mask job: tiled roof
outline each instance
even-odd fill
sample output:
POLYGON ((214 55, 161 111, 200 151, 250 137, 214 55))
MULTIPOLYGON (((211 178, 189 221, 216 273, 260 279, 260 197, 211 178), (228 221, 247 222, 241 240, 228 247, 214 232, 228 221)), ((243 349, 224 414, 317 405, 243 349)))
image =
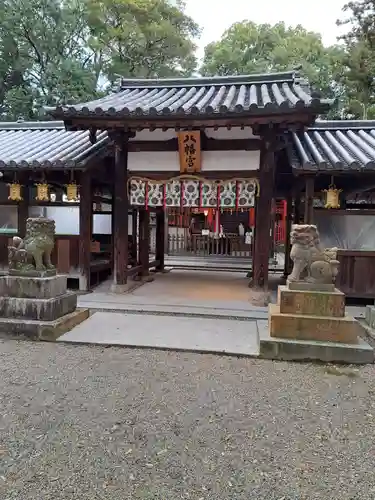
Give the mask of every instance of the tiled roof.
POLYGON ((32 169, 43 168, 49 169, 80 168, 86 164, 90 159, 99 154, 104 150, 109 141, 106 132, 98 132, 96 138, 96 144, 91 144, 88 131, 66 131, 63 122, 16 122, 14 123, 0 123, 0 169, 5 170, 16 168, 32 169))
POLYGON ((319 95, 312 92, 307 82, 299 77, 296 72, 263 74, 243 76, 178 79, 146 80, 141 79, 123 79, 118 92, 93 101, 79 104, 62 106, 49 111, 54 117, 67 118, 75 116, 88 117, 149 117, 154 118, 172 115, 178 117, 199 116, 238 115, 242 113, 251 114, 290 112, 310 108, 319 113, 329 108, 330 101, 321 99, 319 95))
POLYGON ((317 121, 314 126, 301 133, 292 133, 293 150, 291 154, 293 167, 306 170, 360 170, 375 169, 375 121, 346 121, 317 121))

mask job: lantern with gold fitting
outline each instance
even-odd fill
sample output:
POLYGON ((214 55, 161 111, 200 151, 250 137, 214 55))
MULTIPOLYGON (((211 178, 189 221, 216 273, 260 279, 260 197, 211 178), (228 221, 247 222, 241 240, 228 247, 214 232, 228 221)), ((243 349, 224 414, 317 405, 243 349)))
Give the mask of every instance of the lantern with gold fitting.
POLYGON ((74 181, 66 185, 66 189, 67 199, 69 202, 77 201, 78 199, 78 187, 77 185, 74 181))
POLYGON ((49 194, 49 187, 48 183, 44 182, 38 183, 36 185, 37 191, 36 200, 39 201, 46 202, 50 201, 49 194))
POLYGON ((330 209, 339 209, 340 207, 340 194, 342 191, 342 189, 337 189, 334 183, 333 176, 331 179, 331 183, 329 186, 328 190, 322 190, 325 195, 325 208, 330 209))
POLYGON ((8 200, 14 201, 17 202, 24 200, 23 199, 21 192, 22 187, 20 183, 18 182, 17 181, 16 176, 11 184, 8 184, 9 189, 9 193, 8 200))
POLYGON ((78 186, 74 179, 72 171, 70 177, 70 182, 65 186, 66 188, 66 197, 68 202, 77 202, 78 200, 78 186))

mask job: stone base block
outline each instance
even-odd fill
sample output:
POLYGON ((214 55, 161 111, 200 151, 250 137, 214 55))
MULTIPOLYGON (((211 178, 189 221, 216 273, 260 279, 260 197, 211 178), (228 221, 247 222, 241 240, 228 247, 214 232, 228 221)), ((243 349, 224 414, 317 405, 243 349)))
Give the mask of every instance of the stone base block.
POLYGON ((375 327, 375 306, 372 306, 368 305, 367 307, 366 305, 365 320, 366 322, 370 328, 374 329, 375 327))
POLYGON ((279 286, 278 291, 278 302, 281 314, 291 314, 319 316, 334 317, 344 317, 345 313, 345 295, 337 289, 331 292, 319 291, 306 291, 292 290, 285 286, 279 286))
POLYGON ((297 340, 277 338, 271 337, 269 333, 268 321, 257 321, 260 344, 260 357, 266 359, 289 361, 317 361, 331 363, 365 364, 374 362, 374 349, 360 337, 355 344, 349 344, 309 340, 297 340))
POLYGON ((63 295, 49 299, 38 299, 11 297, 0 297, 0 317, 15 318, 48 321, 53 321, 65 315, 73 312, 77 306, 77 294, 70 292, 68 292, 63 295))
POLYGON ((362 327, 355 319, 347 316, 341 317, 331 317, 304 315, 288 314, 280 313, 280 306, 271 304, 269 310, 270 336, 273 337, 306 340, 312 340, 328 342, 336 342, 352 344, 357 343, 362 327))
POLYGON ((9 269, 9 275, 23 277, 34 277, 43 278, 55 276, 57 275, 57 272, 55 268, 51 269, 47 269, 39 271, 35 270, 36 269, 26 270, 21 270, 23 271, 17 270, 9 269))
POLYGON ((60 336, 73 328, 85 320, 89 317, 89 309, 77 309, 77 310, 54 321, 42 321, 7 318, 0 318, 0 334, 2 337, 15 338, 26 338, 32 340, 55 340, 60 336))
POLYGON ((4 275, 6 276, 0 276, 0 296, 7 297, 29 298, 32 299, 49 299, 66 293, 67 287, 67 277, 60 275, 46 278, 26 277, 4 275))
POLYGON ((318 291, 331 292, 335 291, 335 285, 333 284, 307 283, 309 282, 300 281, 298 282, 291 282, 287 281, 287 288, 291 290, 306 291, 318 291))

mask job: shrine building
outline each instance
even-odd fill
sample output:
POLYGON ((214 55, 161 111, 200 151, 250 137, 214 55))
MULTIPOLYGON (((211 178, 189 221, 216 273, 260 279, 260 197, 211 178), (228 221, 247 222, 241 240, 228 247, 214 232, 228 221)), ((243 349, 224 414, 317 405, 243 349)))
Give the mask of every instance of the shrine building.
POLYGON ((333 102, 314 92, 297 71, 279 73, 221 77, 147 80, 123 79, 117 91, 97 100, 49 109, 49 116, 56 121, 0 123, 0 265, 6 269, 8 240, 15 234, 24 235, 27 216, 44 215, 55 219, 57 234, 53 257, 59 272, 78 282, 80 290, 90 290, 101 280, 111 277, 113 290, 121 292, 131 278, 147 276, 150 270, 162 271, 169 255, 181 258, 196 257, 218 267, 235 266, 248 271, 252 286, 267 288, 270 267, 286 275, 290 269, 290 250, 289 233, 292 222, 317 223, 324 243, 339 247, 340 271, 337 284, 348 296, 375 298, 375 277, 370 260, 375 258, 375 238, 371 237, 375 216, 372 192, 375 187, 375 122, 323 121, 333 102))

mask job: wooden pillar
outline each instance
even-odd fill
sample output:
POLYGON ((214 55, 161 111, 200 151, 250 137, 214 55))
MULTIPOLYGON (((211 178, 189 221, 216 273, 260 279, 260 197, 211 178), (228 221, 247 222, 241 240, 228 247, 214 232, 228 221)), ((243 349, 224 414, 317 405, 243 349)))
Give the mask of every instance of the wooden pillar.
POLYGON ((127 174, 128 150, 128 145, 129 135, 124 132, 119 132, 114 135, 115 148, 114 181, 113 216, 113 236, 114 240, 113 249, 113 278, 112 291, 116 293, 120 293, 126 289, 127 281, 128 253, 128 230, 129 208, 128 197, 127 174))
POLYGON ((301 213, 301 200, 300 193, 297 193, 294 198, 294 203, 293 218, 293 222, 294 224, 298 224, 300 223, 301 213))
POLYGON ((139 263, 142 267, 141 276, 148 276, 149 272, 149 251, 150 221, 149 211, 145 209, 141 209, 139 213, 139 263))
POLYGON ((346 195, 345 191, 342 191, 340 194, 339 198, 340 202, 340 207, 342 210, 346 209, 347 202, 346 199, 347 193, 346 195))
POLYGON ((272 201, 274 192, 275 172, 275 155, 272 149, 269 141, 264 141, 261 153, 259 177, 260 193, 257 199, 254 249, 253 262, 253 277, 252 286, 259 288, 267 288, 268 284, 268 273, 271 244, 271 219, 272 201))
POLYGON ((131 258, 132 262, 134 262, 134 265, 137 265, 138 259, 138 239, 137 234, 138 236, 138 210, 134 208, 132 211, 132 255, 128 257, 131 258))
POLYGON ((308 177, 306 178, 305 189, 305 202, 304 223, 307 224, 312 224, 313 222, 313 212, 314 190, 314 178, 312 177, 308 177))
POLYGON ((28 216, 29 209, 30 193, 30 189, 27 183, 23 189, 22 195, 23 199, 18 204, 18 217, 17 226, 18 236, 24 239, 26 232, 26 223, 28 216))
POLYGON ((164 245, 165 253, 168 253, 169 251, 169 220, 168 222, 169 216, 168 210, 166 207, 164 210, 164 225, 165 223, 164 230, 164 234, 165 238, 164 245))
POLYGON ((160 261, 157 267, 157 271, 164 271, 165 251, 165 209, 157 210, 156 217, 156 260, 160 261))
POLYGON ((80 272, 79 283, 79 289, 82 291, 88 291, 90 288, 90 275, 91 253, 92 227, 92 200, 91 177, 91 172, 88 170, 82 173, 81 179, 80 194, 79 217, 80 242, 79 249, 79 268, 80 272))
POLYGON ((288 196, 286 200, 287 205, 286 218, 285 230, 284 253, 284 278, 287 278, 291 271, 291 266, 290 249, 291 251, 290 235, 292 223, 292 202, 293 200, 291 196, 288 196))

